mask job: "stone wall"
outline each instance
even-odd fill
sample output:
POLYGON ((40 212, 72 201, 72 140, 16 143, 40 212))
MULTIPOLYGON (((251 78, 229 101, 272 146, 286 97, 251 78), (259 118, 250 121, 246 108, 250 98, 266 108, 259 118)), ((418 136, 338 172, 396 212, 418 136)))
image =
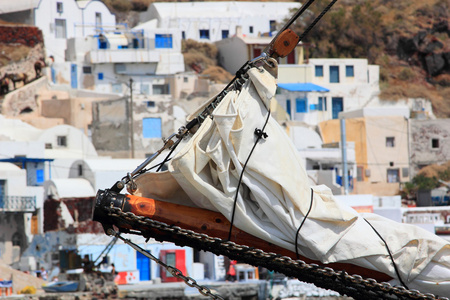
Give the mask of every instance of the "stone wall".
POLYGON ((411 159, 411 164, 414 176, 421 167, 432 164, 441 164, 450 160, 450 119, 436 119, 434 120, 411 120, 410 131, 410 135, 411 151, 410 155, 411 159))

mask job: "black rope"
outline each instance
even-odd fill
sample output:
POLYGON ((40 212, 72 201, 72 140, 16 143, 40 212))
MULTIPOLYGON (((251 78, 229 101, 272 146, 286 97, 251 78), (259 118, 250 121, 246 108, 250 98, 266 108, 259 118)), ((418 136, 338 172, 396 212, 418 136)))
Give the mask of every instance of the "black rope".
POLYGON ((313 197, 314 193, 312 187, 311 189, 311 195, 310 206, 308 211, 304 217, 300 225, 297 230, 295 238, 295 244, 296 258, 299 259, 298 246, 298 235, 303 225, 306 220, 312 209, 313 203, 313 197))
POLYGON ((338 0, 333 0, 333 1, 328 4, 328 5, 320 14, 308 27, 299 37, 299 41, 302 41, 303 39, 309 32, 319 21, 328 11, 335 3, 338 0))
POLYGON ((372 225, 367 219, 363 218, 366 222, 374 231, 383 242, 384 243, 394 267, 396 274, 401 284, 407 289, 409 289, 407 286, 403 281, 401 277, 398 269, 391 252, 389 248, 387 243, 380 234, 372 225))
POLYGON ((232 229, 234 221, 235 216, 235 212, 237 201, 240 186, 242 182, 244 172, 251 156, 259 141, 263 138, 267 138, 268 136, 264 131, 265 128, 268 122, 270 115, 270 108, 268 111, 267 117, 264 124, 262 129, 260 129, 256 128, 254 132, 256 136, 257 137, 253 146, 248 156, 241 172, 236 190, 233 206, 232 214, 230 224, 228 239, 230 241, 231 239, 232 229))
POLYGON ((159 167, 156 171, 156 172, 160 172, 160 171, 165 163, 169 161, 171 159, 170 157, 176 148, 179 144, 178 142, 177 144, 173 145, 170 151, 166 157, 164 159, 159 165, 159 167))

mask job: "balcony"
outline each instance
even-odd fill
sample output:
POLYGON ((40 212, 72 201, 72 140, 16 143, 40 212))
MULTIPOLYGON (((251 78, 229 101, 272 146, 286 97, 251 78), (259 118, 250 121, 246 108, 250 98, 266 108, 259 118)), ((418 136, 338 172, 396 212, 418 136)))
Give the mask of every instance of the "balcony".
POLYGON ((103 49, 93 50, 88 53, 87 57, 87 61, 93 64, 110 63, 158 63, 160 60, 160 53, 156 51, 151 51, 148 49, 132 49, 103 49))
POLYGON ((36 208, 36 197, 34 196, 0 196, 0 211, 7 212, 34 212, 36 208))

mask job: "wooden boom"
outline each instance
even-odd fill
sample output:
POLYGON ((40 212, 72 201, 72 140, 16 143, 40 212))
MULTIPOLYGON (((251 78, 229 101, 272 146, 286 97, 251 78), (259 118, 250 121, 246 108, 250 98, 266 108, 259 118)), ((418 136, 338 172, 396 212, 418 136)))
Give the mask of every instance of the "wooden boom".
MULTIPOLYGON (((157 221, 187 229, 213 237, 224 239, 228 238, 230 223, 222 214, 204 209, 185 206, 132 195, 124 195, 109 191, 104 191, 100 190, 97 195, 96 206, 94 212, 94 220, 101 222, 106 230, 107 224, 112 225, 108 217, 102 214, 102 206, 110 207, 111 205, 121 208, 123 212, 131 212, 137 216, 147 217, 157 221)), ((283 256, 287 256, 293 259, 299 259, 309 264, 314 263, 320 265, 324 265, 323 263, 301 256, 297 257, 296 253, 254 236, 243 231, 233 226, 231 241, 243 245, 260 249, 267 252, 273 252, 283 256)), ((380 282, 387 282, 393 278, 383 273, 351 264, 341 263, 331 263, 326 265, 336 270, 344 270, 350 274, 358 274, 367 278, 372 278, 380 282)), ((115 223, 113 225, 123 228, 138 230, 142 230, 142 228, 134 228, 125 222, 119 224, 115 223)))

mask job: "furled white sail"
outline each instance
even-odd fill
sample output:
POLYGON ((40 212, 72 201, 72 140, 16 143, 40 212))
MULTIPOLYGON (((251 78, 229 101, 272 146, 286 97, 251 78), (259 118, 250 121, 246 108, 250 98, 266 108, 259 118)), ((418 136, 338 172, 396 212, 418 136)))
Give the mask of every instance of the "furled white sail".
POLYGON ((296 232, 309 211, 308 215, 298 234, 298 252, 302 255, 325 263, 336 262, 350 263, 389 274, 393 278, 397 278, 394 266, 384 243, 368 223, 374 227, 387 243, 404 282, 409 288, 444 296, 450 296, 450 244, 437 236, 415 226, 397 223, 374 214, 361 214, 337 201, 326 186, 309 186, 307 175, 295 148, 282 127, 270 116, 265 127, 268 111, 276 90, 276 79, 263 68, 253 68, 248 71, 249 78, 241 90, 228 93, 214 111, 211 118, 207 118, 193 136, 170 162, 168 172, 141 175, 137 180, 139 195, 167 200, 192 201, 196 206, 220 212, 230 220, 232 216, 233 204, 237 192, 237 202, 233 224, 242 230, 295 252, 296 232), (259 140, 243 172, 243 168, 255 143, 256 137, 254 133, 256 128, 262 129, 268 136, 259 140), (238 192, 237 187, 242 173, 241 183, 238 192))

